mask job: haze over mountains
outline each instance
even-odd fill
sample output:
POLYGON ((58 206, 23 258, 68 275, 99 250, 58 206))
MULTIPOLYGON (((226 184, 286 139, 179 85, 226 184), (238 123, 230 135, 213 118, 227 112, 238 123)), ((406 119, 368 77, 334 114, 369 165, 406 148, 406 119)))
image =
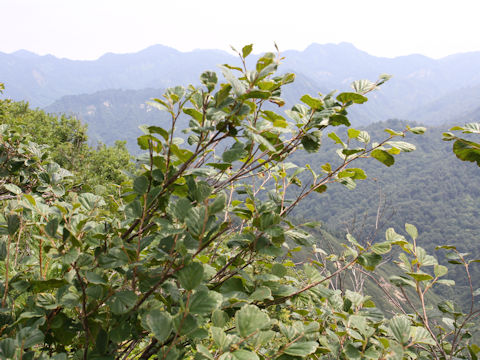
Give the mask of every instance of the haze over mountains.
MULTIPOLYGON (((63 112, 77 114, 88 124, 94 139, 110 143, 116 138, 110 131, 106 135, 104 129, 122 124, 123 130, 133 130, 137 136, 137 126, 142 123, 150 122, 160 115, 156 113, 149 114, 145 103, 149 98, 162 96, 162 89, 173 85, 195 83, 203 71, 209 69, 219 71, 217 65, 226 63, 237 65, 240 59, 221 50, 198 50, 184 53, 162 45, 155 45, 137 53, 125 54, 106 54, 95 61, 80 61, 57 58, 51 55, 40 56, 24 50, 10 54, 0 53, 0 80, 6 84, 5 96, 18 100, 25 100, 35 107, 41 107, 50 112, 63 112)), ((304 93, 315 95, 319 91, 324 93, 333 89, 348 90, 351 82, 358 79, 374 80, 382 73, 392 74, 393 78, 378 91, 370 95, 370 101, 351 112, 351 119, 354 125, 363 125, 392 118, 412 120, 430 125, 456 121, 468 121, 480 105, 480 52, 458 54, 436 60, 419 55, 404 56, 391 59, 372 56, 347 43, 321 45, 313 43, 303 51, 289 50, 282 52, 283 60, 280 70, 294 72, 298 78, 283 95, 290 106, 304 93)), ((258 57, 252 56, 251 63, 258 57)))

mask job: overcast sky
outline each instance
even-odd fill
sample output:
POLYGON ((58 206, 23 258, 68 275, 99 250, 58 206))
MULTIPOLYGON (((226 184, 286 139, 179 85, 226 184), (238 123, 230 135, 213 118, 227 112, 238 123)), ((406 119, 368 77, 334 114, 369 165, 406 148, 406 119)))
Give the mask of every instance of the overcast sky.
POLYGON ((107 52, 122 53, 135 52, 155 44, 167 45, 182 51, 188 51, 196 48, 229 50, 230 44, 241 48, 243 44, 254 43, 254 52, 273 50, 273 41, 277 42, 281 50, 293 49, 302 50, 312 43, 328 43, 349 42, 373 55, 390 57, 418 53, 435 58, 443 57, 457 52, 480 51, 480 0, 474 0, 309 0, 202 0, 0 0, 0 51, 8 53, 21 49, 25 49, 40 54, 49 54, 74 59, 95 59, 107 52))

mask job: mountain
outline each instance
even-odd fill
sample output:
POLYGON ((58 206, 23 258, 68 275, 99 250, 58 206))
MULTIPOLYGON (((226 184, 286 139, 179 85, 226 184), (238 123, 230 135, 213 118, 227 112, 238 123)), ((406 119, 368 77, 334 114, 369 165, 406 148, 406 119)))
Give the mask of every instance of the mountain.
MULTIPOLYGON (((458 54, 436 60, 420 55, 412 55, 393 58, 385 58, 373 56, 346 43, 321 45, 313 44, 302 51, 287 50, 281 54, 284 58, 280 70, 295 72, 299 79, 290 93, 296 94, 324 92, 334 89, 346 91, 353 80, 366 79, 374 80, 382 73, 393 74, 393 78, 378 91, 372 94, 369 102, 352 113, 352 120, 357 124, 366 124, 391 118, 403 118, 431 124, 439 124, 461 115, 458 110, 466 114, 478 107, 478 90, 480 86, 480 52, 458 54)), ((208 69, 218 70, 217 64, 239 64, 238 58, 225 52, 217 50, 197 50, 189 52, 181 52, 167 46, 155 45, 137 53, 125 54, 106 54, 94 61, 77 61, 57 58, 51 55, 41 56, 22 50, 11 54, 0 53, 0 81, 6 84, 5 96, 29 101, 33 106, 45 107, 55 102, 55 110, 70 112, 74 110, 63 104, 62 97, 93 93, 106 90, 141 90, 147 88, 164 88, 174 85, 196 83, 201 72, 208 69)), ((248 60, 249 66, 255 62, 259 55, 252 55, 248 60)), ((297 99, 286 97, 292 103, 297 99)), ((73 98, 68 98, 68 103, 73 103, 73 98)), ((80 113, 86 113, 84 108, 80 113)))

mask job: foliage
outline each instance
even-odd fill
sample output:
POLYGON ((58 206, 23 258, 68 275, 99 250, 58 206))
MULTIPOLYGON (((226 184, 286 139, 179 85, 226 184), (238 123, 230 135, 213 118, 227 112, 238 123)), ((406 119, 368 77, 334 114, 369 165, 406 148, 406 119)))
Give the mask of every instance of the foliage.
POLYGON ((111 148, 100 143, 95 149, 88 145, 87 127, 74 117, 48 115, 42 110, 31 110, 26 102, 14 102, 10 100, 0 100, 0 123, 12 125, 18 132, 29 135, 31 141, 48 146, 51 159, 62 167, 75 173, 75 184, 91 191, 106 181, 119 184, 128 179, 120 170, 133 171, 133 164, 124 142, 117 142, 111 148))
MULTIPOLYGON (((443 139, 446 141, 454 141, 453 147, 453 151, 457 157, 461 160, 465 161, 476 162, 479 167, 480 165, 480 144, 468 140, 464 138, 457 137, 450 132, 443 133, 443 139)), ((460 130, 465 134, 480 134, 480 123, 471 123, 464 126, 465 127, 457 126, 450 129, 452 131, 456 131, 460 130)))
POLYGON ((389 231, 384 242, 360 244, 351 234, 342 254, 329 254, 315 246, 307 228, 316 224, 294 225, 287 216, 306 196, 327 190, 327 184, 339 183, 351 188, 367 175, 357 164, 361 158, 371 158, 391 167, 397 154, 414 150, 414 146, 401 140, 407 132, 422 133, 424 128, 410 128, 400 131, 389 130, 385 139, 374 143, 367 132, 351 128, 347 115, 350 106, 368 101, 365 95, 384 82, 385 76, 375 83, 364 80, 353 83, 353 92, 301 97, 302 102, 286 112, 288 119, 270 109, 283 105, 281 89, 294 80, 294 74, 275 75, 280 58, 269 52, 258 59, 254 70, 247 70, 245 59, 253 49, 247 45, 240 53, 241 67, 222 65, 225 83, 218 84, 218 75, 210 70, 200 75, 202 86, 168 88, 162 99, 154 99, 153 105, 170 114, 171 127, 145 126, 137 144, 146 152, 139 160, 143 171, 122 188, 122 196, 109 206, 99 194, 70 191, 70 175, 41 153, 30 154, 23 149, 39 148, 13 128, 3 125, 2 154, 8 176, 2 190, 9 196, 3 200, 0 254, 4 264, 0 351, 3 358, 30 359, 34 358, 133 359, 263 359, 340 358, 344 359, 461 358, 477 353, 477 348, 469 345, 464 325, 459 329, 458 347, 445 348, 449 335, 441 327, 433 328, 423 315, 406 313, 387 320, 369 297, 354 291, 337 289, 331 279, 355 266, 371 273, 394 246, 414 257, 404 275, 422 297, 445 274, 444 268, 434 267, 435 278, 422 269, 434 261, 415 244, 415 228, 408 225, 413 243, 389 231), (334 168, 329 162, 316 169, 308 165, 300 167, 288 161, 299 148, 316 154, 322 147, 322 132, 337 126, 348 126, 346 137, 329 130, 342 162, 334 168), (295 266, 292 255, 302 247, 311 247, 312 257, 302 266, 295 266), (181 113, 189 117, 187 145, 176 134, 181 113), (292 198, 287 192, 291 186, 301 190, 292 198), (310 174, 304 186, 298 174, 310 174))

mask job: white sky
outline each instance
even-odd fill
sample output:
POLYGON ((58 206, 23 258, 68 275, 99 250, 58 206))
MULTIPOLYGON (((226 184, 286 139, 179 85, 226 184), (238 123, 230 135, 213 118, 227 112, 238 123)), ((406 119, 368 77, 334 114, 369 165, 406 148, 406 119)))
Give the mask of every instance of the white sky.
POLYGON ((254 43, 254 52, 273 50, 273 41, 277 42, 281 50, 293 49, 302 50, 311 43, 328 43, 349 42, 373 55, 390 57, 418 53, 434 58, 438 58, 459 52, 480 51, 480 0, 472 0, 289 0, 74 0, 0 0, 0 51, 9 53, 20 49, 74 59, 95 59, 107 52, 122 53, 135 52, 155 44, 167 45, 182 51, 188 51, 196 48, 229 50, 230 44, 240 48, 243 44, 254 43))

